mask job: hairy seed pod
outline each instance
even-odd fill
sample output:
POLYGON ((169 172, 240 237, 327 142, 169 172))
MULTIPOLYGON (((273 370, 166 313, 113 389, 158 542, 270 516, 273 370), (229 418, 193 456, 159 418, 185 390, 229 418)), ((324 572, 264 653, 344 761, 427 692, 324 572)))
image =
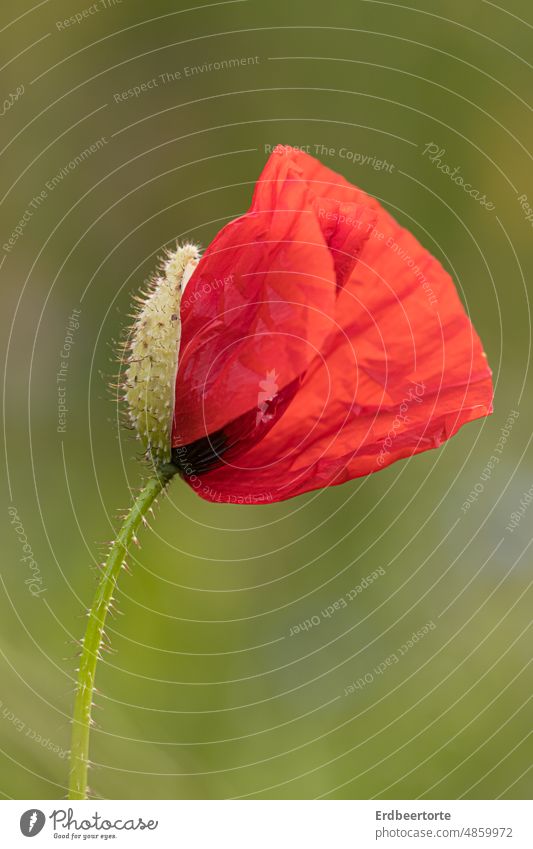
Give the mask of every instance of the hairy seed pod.
POLYGON ((127 344, 125 397, 128 407, 129 418, 143 446, 148 460, 158 466, 168 462, 171 456, 171 432, 174 409, 175 386, 181 330, 180 313, 180 304, 183 291, 193 273, 200 258, 198 246, 186 244, 168 252, 160 268, 160 272, 151 282, 147 290, 139 299, 139 307, 127 344))

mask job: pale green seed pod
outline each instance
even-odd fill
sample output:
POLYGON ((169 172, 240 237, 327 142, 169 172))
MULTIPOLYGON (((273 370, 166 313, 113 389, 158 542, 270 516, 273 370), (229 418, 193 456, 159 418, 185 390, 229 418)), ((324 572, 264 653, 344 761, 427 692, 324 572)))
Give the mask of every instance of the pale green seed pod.
POLYGON ((160 268, 161 273, 152 280, 146 293, 137 299, 139 306, 127 346, 127 367, 125 375, 125 400, 128 406, 129 418, 145 451, 147 459, 158 466, 169 462, 171 458, 171 436, 175 397, 175 385, 181 333, 180 308, 182 294, 200 259, 198 246, 186 244, 168 252, 160 268))

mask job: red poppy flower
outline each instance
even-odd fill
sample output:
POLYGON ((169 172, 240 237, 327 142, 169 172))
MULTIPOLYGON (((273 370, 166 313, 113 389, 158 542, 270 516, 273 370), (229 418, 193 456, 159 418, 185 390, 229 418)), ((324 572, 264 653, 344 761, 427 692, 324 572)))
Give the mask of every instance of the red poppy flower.
POLYGON ((452 281, 439 263, 372 198, 308 155, 288 147, 277 146, 257 183, 249 212, 226 226, 210 244, 188 283, 181 304, 182 329, 172 434, 173 460, 191 486, 206 500, 245 503, 276 501, 372 473, 398 460, 440 445, 466 423, 492 412, 491 372, 478 337, 462 307, 452 281))

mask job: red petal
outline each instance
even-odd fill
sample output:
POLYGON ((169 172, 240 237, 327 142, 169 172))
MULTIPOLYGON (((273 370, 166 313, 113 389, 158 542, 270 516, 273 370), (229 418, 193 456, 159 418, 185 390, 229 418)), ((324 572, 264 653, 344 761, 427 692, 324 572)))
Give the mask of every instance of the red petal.
MULTIPOLYGON (((223 427, 239 445, 222 456, 222 466, 189 481, 199 494, 211 501, 241 501, 246 504, 278 500, 373 472, 397 460, 436 446, 454 434, 465 423, 492 411, 491 374, 479 340, 461 305, 452 281, 437 261, 376 202, 304 153, 287 152, 272 155, 254 195, 253 212, 223 230, 207 252, 211 275, 220 268, 221 256, 232 258, 223 268, 239 267, 237 279, 243 317, 236 340, 237 354, 218 368, 216 377, 208 386, 205 407, 210 416, 192 431, 194 439, 223 427), (254 278, 261 278, 253 297, 269 294, 266 281, 271 270, 275 274, 277 300, 268 304, 273 320, 268 337, 257 336, 257 317, 263 314, 265 302, 251 309, 246 300, 245 267, 254 260, 254 278), (266 416, 274 409, 273 418, 253 429, 258 407, 258 383, 273 366, 278 374, 279 415, 272 401, 266 404, 266 416), (234 245, 236 230, 254 232, 259 244, 244 250, 234 245), (265 248, 280 232, 288 242, 265 248), (320 283, 307 273, 320 262, 320 283), (287 250, 288 267, 280 267, 281 251, 287 250), (303 231, 310 243, 304 249, 299 246, 303 231), (299 343, 286 341, 294 328, 299 343), (265 182, 265 174, 278 174, 274 182, 265 182), (259 225, 268 223, 268 234, 259 225)), ((211 299, 212 317, 222 322, 208 328, 209 348, 224 347, 228 330, 226 302, 222 300, 217 308, 211 299)), ((191 339, 197 307, 192 306, 184 321, 184 337, 191 339)), ((199 357, 189 355, 188 363, 195 363, 197 384, 206 370, 199 357)), ((177 405, 183 404, 185 385, 178 381, 177 405)), ((176 417, 184 429, 189 411, 176 417)))
POLYGON ((223 427, 235 418, 258 407, 259 383, 269 369, 279 375, 279 389, 283 389, 304 373, 333 329, 337 289, 353 266, 360 246, 370 233, 367 210, 351 206, 347 211, 353 214, 361 225, 360 231, 344 221, 325 218, 325 206, 330 211, 331 205, 327 199, 318 205, 301 170, 288 155, 277 153, 270 158, 256 186, 250 212, 223 228, 210 245, 186 288, 182 305, 182 339, 177 380, 173 446, 189 443, 223 427))

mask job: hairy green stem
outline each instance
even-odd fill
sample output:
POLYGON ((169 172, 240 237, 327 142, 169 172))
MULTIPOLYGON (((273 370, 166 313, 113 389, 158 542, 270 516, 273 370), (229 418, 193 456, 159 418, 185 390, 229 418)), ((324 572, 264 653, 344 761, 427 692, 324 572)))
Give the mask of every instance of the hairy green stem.
POLYGON ((101 647, 105 647, 105 639, 104 627, 107 613, 113 599, 113 595, 128 548, 138 528, 152 504, 178 470, 170 463, 159 468, 137 496, 121 527, 117 537, 112 544, 100 576, 94 600, 88 615, 88 623, 82 646, 73 716, 70 763, 69 799, 78 800, 87 798, 87 781, 90 728, 92 724, 91 713, 93 701, 95 675, 101 647))

